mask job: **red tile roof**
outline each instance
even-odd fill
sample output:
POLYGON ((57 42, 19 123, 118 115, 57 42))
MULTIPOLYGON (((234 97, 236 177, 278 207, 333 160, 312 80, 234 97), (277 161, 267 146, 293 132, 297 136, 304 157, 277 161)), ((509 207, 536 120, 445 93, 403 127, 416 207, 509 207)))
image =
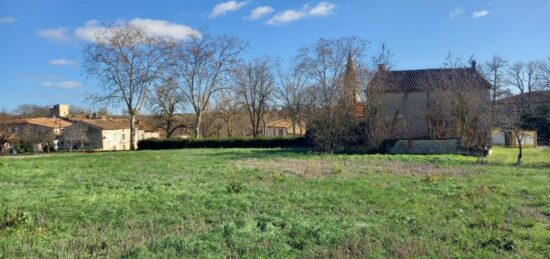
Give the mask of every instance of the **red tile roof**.
POLYGON ((65 128, 71 125, 72 125, 72 123, 58 118, 46 118, 42 117, 40 118, 16 119, 8 121, 8 124, 30 124, 42 126, 52 128, 65 128))
POLYGON ((386 92, 405 92, 420 91, 436 89, 490 88, 490 83, 478 72, 470 68, 453 68, 449 69, 429 69, 413 70, 391 71, 377 71, 368 85, 368 89, 371 90, 386 92))

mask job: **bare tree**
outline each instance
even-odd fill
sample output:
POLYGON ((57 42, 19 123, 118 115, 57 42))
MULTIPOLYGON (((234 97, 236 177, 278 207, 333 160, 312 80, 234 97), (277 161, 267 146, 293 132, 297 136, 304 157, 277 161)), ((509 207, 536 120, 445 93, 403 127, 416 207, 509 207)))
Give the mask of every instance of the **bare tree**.
POLYGON ((188 40, 179 44, 172 56, 173 62, 180 84, 180 88, 183 94, 189 101, 193 108, 195 115, 195 124, 194 133, 195 137, 200 138, 201 134, 200 126, 203 113, 208 106, 210 100, 216 93, 226 88, 226 80, 229 74, 229 69, 231 65, 237 62, 238 55, 246 48, 245 44, 235 37, 225 36, 212 37, 211 35, 203 32, 201 35, 193 36, 188 40))
POLYGON ((63 136, 63 138, 64 146, 68 146, 69 151, 72 152, 75 145, 77 145, 79 150, 82 150, 89 141, 89 139, 87 133, 87 128, 83 124, 77 123, 65 129, 63 136))
POLYGON ((449 51, 447 55, 441 65, 444 68, 453 68, 466 67, 474 61, 474 59, 473 55, 469 55, 471 56, 466 60, 463 56, 459 55, 456 55, 449 51))
POLYGON ((19 116, 26 118, 45 117, 49 117, 50 115, 50 109, 48 106, 44 106, 33 104, 21 104, 15 109, 14 113, 19 116))
POLYGON ((130 115, 130 150, 136 150, 136 118, 144 104, 145 99, 157 81, 161 78, 166 56, 166 52, 169 48, 169 43, 154 37, 148 36, 142 27, 125 22, 119 26, 111 26, 96 33, 96 41, 86 45, 83 51, 84 55, 83 69, 85 73, 100 80, 104 94, 94 97, 99 101, 105 101, 121 103, 130 115))
POLYGON ((504 106, 498 108, 502 111, 500 111, 499 121, 500 125, 503 130, 511 132, 513 136, 517 142, 518 148, 518 153, 516 163, 516 165, 521 165, 523 161, 523 149, 522 145, 526 135, 524 133, 522 129, 523 124, 523 120, 522 116, 526 108, 523 104, 519 103, 515 103, 504 106))
POLYGON ((505 83, 506 76, 505 71, 507 65, 507 61, 503 58, 497 55, 496 55, 479 67, 482 74, 491 84, 491 118, 493 125, 496 121, 497 100, 511 94, 505 83))
POLYGON ((233 122, 238 114, 239 110, 242 106, 237 100, 237 97, 232 95, 229 91, 225 91, 227 92, 223 92, 218 96, 216 104, 213 110, 213 114, 217 119, 221 121, 226 130, 227 136, 228 138, 232 136, 232 128, 233 122))
POLYGON ((287 111, 292 122, 292 134, 296 134, 295 130, 299 125, 299 134, 303 134, 306 132, 302 132, 304 116, 307 94, 306 89, 308 81, 305 72, 298 66, 295 63, 289 70, 289 71, 280 75, 281 81, 277 92, 279 97, 282 101, 287 111))
POLYGON ((180 93, 175 77, 169 77, 163 81, 154 91, 154 92, 149 99, 151 109, 155 115, 155 118, 158 123, 156 126, 166 132, 166 137, 170 138, 176 130, 187 127, 182 117, 178 112, 182 107, 185 101, 185 97, 180 93))
POLYGON ((308 82, 311 86, 310 97, 308 104, 308 110, 306 118, 306 122, 312 138, 318 149, 332 152, 346 143, 346 138, 353 136, 350 131, 354 128, 353 123, 357 121, 353 117, 353 101, 345 100, 342 87, 344 72, 346 68, 349 53, 357 62, 364 56, 364 52, 367 42, 359 37, 352 36, 333 39, 321 39, 311 46, 300 49, 298 56, 299 64, 304 70, 308 78, 308 82))
POLYGON ((252 136, 256 138, 260 131, 260 126, 266 112, 271 101, 272 101, 275 88, 275 81, 274 70, 276 67, 276 62, 270 58, 266 57, 254 59, 252 62, 238 65, 232 72, 236 93, 248 113, 252 129, 252 136))
POLYGON ((547 60, 541 63, 539 74, 539 78, 541 81, 541 88, 545 89, 546 90, 550 90, 550 56, 547 60))
POLYGON ((371 59, 371 61, 373 68, 376 68, 378 65, 383 64, 386 70, 390 70, 394 67, 396 63, 393 51, 387 45, 387 43, 383 42, 380 45, 378 52, 371 59))
POLYGON ((532 61, 525 64, 526 63, 521 62, 517 62, 511 65, 508 70, 508 78, 507 83, 513 86, 518 90, 521 95, 520 97, 521 105, 524 106, 524 102, 523 93, 530 92, 536 90, 540 84, 540 78, 539 74, 540 68, 540 63, 536 61, 532 61))

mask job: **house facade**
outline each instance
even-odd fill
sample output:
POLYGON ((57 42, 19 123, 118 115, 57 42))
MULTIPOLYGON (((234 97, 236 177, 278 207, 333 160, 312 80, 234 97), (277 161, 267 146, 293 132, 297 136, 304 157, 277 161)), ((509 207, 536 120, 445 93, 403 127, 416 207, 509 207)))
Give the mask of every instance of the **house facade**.
POLYGON ((284 119, 280 119, 267 123, 264 130, 264 135, 270 137, 275 137, 296 136, 305 135, 306 131, 305 125, 299 125, 295 124, 293 128, 293 124, 291 120, 284 119))
MULTIPOLYGON (((31 118, 27 119, 17 119, 6 122, 9 128, 14 133, 13 142, 17 142, 26 146, 32 146, 33 152, 38 152, 42 151, 43 147, 50 144, 51 141, 59 139, 66 128, 72 125, 72 123, 58 118, 31 118)), ((11 143, 9 148, 16 143, 11 143)))
POLYGON ((430 69, 395 71, 386 71, 383 65, 380 65, 378 70, 374 75, 367 88, 367 109, 375 119, 371 119, 371 123, 376 125, 379 140, 388 139, 429 139, 460 138, 464 146, 486 146, 490 140, 490 128, 488 124, 490 84, 480 73, 475 70, 475 61, 470 68, 430 69))
POLYGON ((496 146, 514 147, 518 147, 521 142, 521 147, 537 147, 537 131, 525 130, 519 131, 521 141, 519 142, 517 136, 513 131, 509 130, 504 130, 496 128, 492 130, 492 144, 496 146))
MULTIPOLYGON (((74 149, 79 149, 83 148, 87 150, 104 151, 111 151, 130 150, 130 141, 131 133, 129 120, 125 119, 85 119, 77 122, 65 129, 62 140, 62 145, 65 150, 74 149)), ((158 132, 152 132, 146 131, 138 126, 138 128, 135 133, 135 145, 137 146, 138 141, 141 140, 151 138, 158 138, 158 132)))

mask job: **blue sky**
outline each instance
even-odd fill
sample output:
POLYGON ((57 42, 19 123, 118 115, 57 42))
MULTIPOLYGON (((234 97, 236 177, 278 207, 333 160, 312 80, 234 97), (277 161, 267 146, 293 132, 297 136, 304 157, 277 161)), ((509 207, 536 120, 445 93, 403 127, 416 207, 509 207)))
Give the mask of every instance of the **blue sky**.
POLYGON ((93 31, 106 22, 129 20, 149 26, 150 32, 161 36, 170 34, 183 39, 190 33, 205 27, 213 34, 232 34, 249 43, 250 47, 244 58, 262 55, 268 55, 286 59, 294 55, 299 48, 312 43, 319 38, 358 35, 373 43, 367 53, 374 53, 379 42, 386 42, 393 51, 397 59, 396 69, 407 69, 437 67, 449 52, 467 57, 472 55, 481 62, 496 53, 516 62, 550 57, 550 0, 471 0, 467 1, 435 0, 395 0, 381 1, 362 0, 292 1, 288 0, 208 1, 159 0, 155 1, 62 0, 36 1, 26 0, 0 0, 0 108, 12 109, 21 103, 34 103, 48 105, 59 103, 93 107, 85 98, 86 94, 97 90, 97 82, 81 74, 82 47, 93 31))

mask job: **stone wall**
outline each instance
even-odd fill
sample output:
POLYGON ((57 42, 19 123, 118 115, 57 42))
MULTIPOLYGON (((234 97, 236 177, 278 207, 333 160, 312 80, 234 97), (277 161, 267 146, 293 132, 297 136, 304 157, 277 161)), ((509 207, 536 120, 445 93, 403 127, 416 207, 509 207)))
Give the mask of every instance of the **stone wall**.
POLYGON ((468 125, 468 132, 473 132, 465 137, 462 144, 466 146, 476 146, 482 144, 477 141, 472 141, 469 139, 483 139, 490 140, 490 130, 487 123, 489 93, 488 89, 479 88, 466 91, 438 90, 433 90, 409 92, 384 93, 377 96, 380 100, 379 112, 381 117, 384 122, 385 134, 385 139, 418 139, 441 138, 456 138, 460 134, 456 134, 452 115, 453 104, 460 95, 469 101, 465 104, 472 115, 470 119, 477 122, 468 125), (427 122, 427 105, 432 102, 436 102, 441 105, 441 110, 444 122, 440 127, 442 134, 435 136, 430 134, 430 128, 427 122), (482 133, 473 133, 474 130, 482 131, 482 133))
POLYGON ((451 139, 427 139, 421 140, 407 139, 397 140, 393 146, 389 148, 388 153, 393 154, 455 154, 462 153, 460 145, 461 141, 462 140, 455 138, 451 139))

